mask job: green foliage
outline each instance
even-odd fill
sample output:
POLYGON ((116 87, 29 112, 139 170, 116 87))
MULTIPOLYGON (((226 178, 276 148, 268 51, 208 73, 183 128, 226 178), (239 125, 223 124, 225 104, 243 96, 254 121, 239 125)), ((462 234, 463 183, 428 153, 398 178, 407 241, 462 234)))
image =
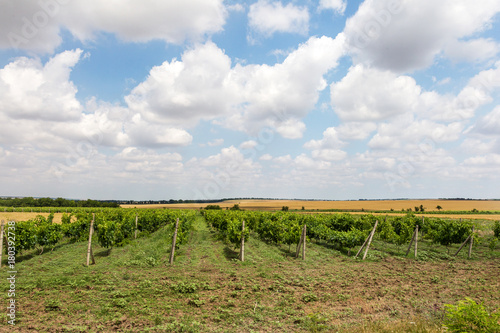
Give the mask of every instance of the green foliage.
POLYGON ((23 198, 8 198, 0 199, 0 206, 9 207, 100 207, 115 208, 119 207, 119 204, 115 202, 110 202, 91 200, 84 200, 78 201, 61 198, 54 199, 46 197, 47 198, 41 198, 25 197, 23 198))
POLYGON ((218 205, 208 205, 203 209, 210 210, 222 210, 222 208, 218 205))
POLYGON ((25 222, 19 222, 15 224, 15 251, 16 255, 25 251, 29 250, 34 249, 37 243, 36 232, 37 227, 33 219, 25 222))
POLYGON ((308 303, 317 301, 318 299, 318 298, 315 294, 311 293, 307 293, 302 296, 302 300, 304 303, 308 303))
MULTIPOLYGON (((177 244, 186 244, 196 213, 195 211, 155 210, 145 209, 137 212, 125 209, 103 209, 95 214, 94 229, 97 240, 100 245, 107 248, 123 245, 132 240, 135 234, 135 225, 136 213, 138 218, 137 229, 145 234, 152 233, 165 226, 173 227, 178 217, 180 222, 177 239, 177 244)), ((42 247, 42 252, 45 247, 53 248, 64 236, 72 242, 88 240, 90 226, 93 216, 91 212, 86 210, 78 210, 74 215, 76 221, 71 221, 72 214, 63 214, 61 225, 53 223, 53 213, 46 218, 40 215, 29 221, 16 223, 16 238, 15 245, 17 253, 35 248, 37 246, 42 247)))
POLYGON ((456 244, 464 242, 471 233, 472 231, 472 222, 468 221, 439 220, 438 220, 432 220, 425 224, 425 228, 423 228, 426 234, 426 237, 431 239, 433 242, 438 243, 444 246, 448 246, 452 244, 456 244))
POLYGON ((239 206, 239 204, 234 204, 233 207, 230 208, 230 210, 234 210, 238 211, 241 210, 239 206))
POLYGON ((445 304, 446 317, 445 318, 444 323, 450 332, 481 332, 496 333, 500 332, 500 326, 499 322, 500 318, 500 313, 498 308, 497 312, 489 313, 485 308, 483 304, 478 304, 473 300, 467 297, 465 300, 459 301, 457 305, 445 304))
POLYGON ((172 285, 170 286, 173 291, 183 294, 188 294, 197 292, 199 288, 198 284, 194 283, 185 283, 181 281, 177 284, 172 285))
POLYGON ((494 228, 493 226, 494 235, 495 237, 500 239, 500 221, 495 221, 494 228))
POLYGON ((43 218, 42 216, 38 216, 35 220, 35 225, 37 226, 36 233, 37 245, 43 248, 48 247, 53 248, 59 241, 62 237, 62 230, 61 225, 52 223, 53 218, 53 214, 47 219, 43 218))

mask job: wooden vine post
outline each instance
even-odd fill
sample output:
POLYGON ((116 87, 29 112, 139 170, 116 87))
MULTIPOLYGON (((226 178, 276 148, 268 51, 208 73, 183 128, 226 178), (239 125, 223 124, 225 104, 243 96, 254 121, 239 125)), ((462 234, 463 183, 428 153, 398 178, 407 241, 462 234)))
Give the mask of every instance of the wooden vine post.
POLYGON ((474 231, 474 227, 472 227, 472 232, 469 236, 462 244, 454 255, 455 256, 459 255, 458 254, 467 243, 469 243, 469 250, 468 257, 470 260, 472 253, 473 237, 474 231))
POLYGON ((179 222, 179 218, 177 218, 172 242, 172 247, 170 255, 169 263, 173 265, 176 242, 177 235, 179 222))
POLYGON ((300 249, 302 245, 303 237, 303 229, 300 237, 299 242, 297 246, 296 252, 296 256, 294 257, 298 258, 300 251, 300 249))
POLYGON ((302 229, 301 237, 300 238, 297 248, 295 257, 298 258, 300 253, 301 247, 302 249, 302 259, 305 260, 306 250, 306 225, 304 225, 302 229))
POLYGON ((302 243, 303 247, 302 252, 302 259, 305 260, 306 258, 306 225, 304 225, 303 230, 303 239, 302 243))
POLYGON ((472 249, 473 243, 474 225, 472 228, 472 233, 470 237, 469 250, 468 254, 468 258, 470 259, 472 254, 472 249))
MULTIPOLYGON (((2 263, 3 245, 4 227, 4 220, 1 221, 0 236, 0 268, 2 263)), ((8 243, 5 245, 8 246, 8 243)))
POLYGON ((241 240, 240 255, 240 259, 243 263, 244 260, 245 244, 244 236, 245 226, 245 222, 246 221, 242 220, 242 229, 241 240))
POLYGON ((415 234, 415 241, 414 256, 416 260, 417 258, 417 252, 418 236, 419 227, 420 226, 416 225, 415 234))
POLYGON ((365 241, 361 247, 358 251, 355 257, 356 259, 365 246, 367 246, 366 247, 362 260, 363 260, 366 258, 368 250, 375 232, 376 228, 378 224, 378 220, 376 220, 374 227, 365 241))
POLYGON ((415 242, 414 249, 414 255, 416 259, 417 257, 417 251, 418 235, 418 231, 419 227, 417 224, 413 234, 407 250, 405 255, 408 256, 410 250, 413 242, 415 242))
POLYGON ((95 264, 95 259, 93 255, 92 246, 92 242, 93 228, 95 217, 95 213, 92 213, 93 216, 90 227, 89 234, 88 248, 87 255, 87 260, 86 265, 89 266, 90 264, 90 259, 92 259, 92 264, 95 264))
POLYGON ((134 239, 137 239, 138 227, 138 215, 136 212, 135 223, 135 232, 134 239))

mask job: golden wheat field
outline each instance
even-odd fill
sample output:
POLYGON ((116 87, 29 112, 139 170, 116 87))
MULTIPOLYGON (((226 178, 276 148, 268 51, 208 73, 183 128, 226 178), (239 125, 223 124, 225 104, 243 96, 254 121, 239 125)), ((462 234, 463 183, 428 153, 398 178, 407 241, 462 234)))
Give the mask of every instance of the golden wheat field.
MULTIPOLYGON (((49 213, 23 212, 0 212, 0 220, 9 221, 24 221, 35 218, 37 215, 41 215, 45 217, 49 217, 49 213)), ((63 213, 54 213, 54 220, 52 220, 56 223, 61 223, 61 221, 63 213)))
MULTIPOLYGON (((423 205, 426 211, 438 211, 437 206, 441 206, 443 211, 467 211, 475 209, 482 211, 500 211, 500 200, 448 200, 426 199, 424 200, 380 200, 346 201, 318 201, 296 200, 228 200, 223 202, 215 203, 223 208, 231 207, 235 204, 239 204, 240 208, 251 210, 280 210, 283 206, 287 206, 292 210, 296 209, 317 210, 335 209, 348 210, 390 210, 399 211, 418 206, 423 205)), ((189 203, 187 204, 171 204, 149 205, 121 205, 125 208, 137 207, 148 208, 197 208, 204 207, 208 204, 196 203, 189 203)))

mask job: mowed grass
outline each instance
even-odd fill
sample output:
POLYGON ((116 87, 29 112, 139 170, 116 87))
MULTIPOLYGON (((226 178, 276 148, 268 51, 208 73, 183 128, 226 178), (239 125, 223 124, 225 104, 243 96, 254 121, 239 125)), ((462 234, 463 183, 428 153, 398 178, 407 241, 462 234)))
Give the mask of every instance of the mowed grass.
MULTIPOLYGON (((253 233, 246 245, 246 262, 238 262, 238 250, 218 240, 217 233, 208 228, 203 218, 199 215, 191 233, 189 242, 177 249, 174 266, 168 264, 172 233, 163 229, 145 238, 140 238, 121 248, 104 249, 94 244, 96 265, 85 267, 87 243, 62 244, 52 251, 37 255, 36 251, 28 252, 17 258, 16 302, 18 319, 15 332, 107 332, 111 331, 132 332, 423 332, 440 332, 444 304, 453 303, 467 296, 484 303, 490 311, 500 304, 500 245, 490 249, 486 243, 475 245, 472 259, 467 259, 467 252, 463 251, 456 257, 451 257, 459 245, 446 247, 419 242, 419 260, 404 257, 406 246, 391 245, 375 239, 365 261, 357 260, 328 244, 307 243, 305 261, 294 257, 295 248, 261 242, 253 233)), ((4 304, 8 303, 6 278, 7 270, 4 266, 0 271, 3 277, 0 287, 4 304)), ((0 314, 1 322, 0 331, 13 331, 7 325, 5 312, 0 314)), ((482 222, 478 229, 489 229, 489 222, 482 222)))

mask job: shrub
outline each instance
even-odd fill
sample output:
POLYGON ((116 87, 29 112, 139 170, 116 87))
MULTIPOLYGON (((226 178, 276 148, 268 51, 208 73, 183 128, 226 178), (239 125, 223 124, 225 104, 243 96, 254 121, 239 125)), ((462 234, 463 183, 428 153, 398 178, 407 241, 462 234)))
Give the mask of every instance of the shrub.
POLYGON ((450 332, 488 332, 492 333, 496 332, 500 332, 500 325, 498 321, 500 320, 500 313, 496 312, 490 314, 485 308, 483 304, 478 304, 473 300, 467 297, 465 300, 459 301, 457 305, 445 304, 446 317, 444 323, 450 332))
POLYGON ((207 210, 222 210, 222 208, 218 205, 208 205, 204 208, 207 210))
POLYGON ((494 233, 495 237, 496 237, 500 239, 500 221, 496 221, 493 228, 494 233))

